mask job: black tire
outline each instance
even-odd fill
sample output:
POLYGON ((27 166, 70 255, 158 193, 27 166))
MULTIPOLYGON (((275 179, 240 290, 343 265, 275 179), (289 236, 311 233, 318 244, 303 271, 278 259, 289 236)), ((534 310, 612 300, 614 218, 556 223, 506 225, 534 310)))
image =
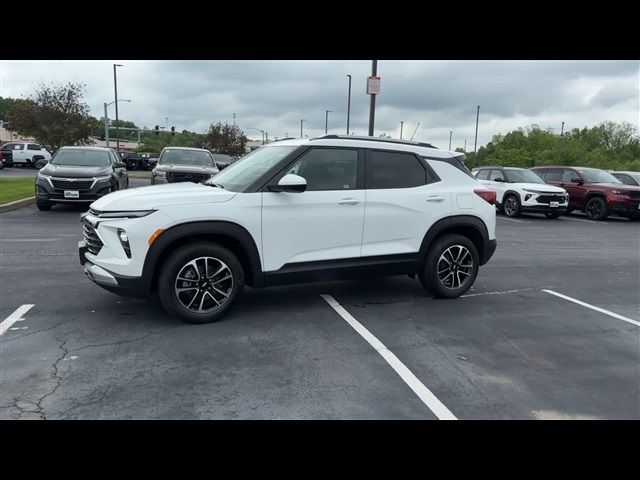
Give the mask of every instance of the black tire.
POLYGON ((503 213, 508 217, 519 217, 521 213, 521 207, 520 200, 517 195, 511 194, 504 198, 503 207, 503 213))
POLYGON ((47 202, 42 202, 37 200, 36 203, 38 210, 43 211, 47 211, 51 209, 52 205, 51 203, 47 202))
POLYGON ((244 271, 237 257, 228 249, 214 242, 199 242, 182 246, 171 254, 166 262, 162 267, 158 281, 158 295, 163 306, 170 314, 188 323, 201 324, 217 321, 223 318, 233 307, 235 303, 241 295, 244 285, 244 271), (202 287, 199 282, 206 282, 202 260, 198 260, 207 257, 218 262, 209 261, 208 266, 224 265, 226 269, 219 275, 224 275, 229 271, 231 276, 230 280, 219 280, 224 277, 218 276, 217 282, 209 282, 208 286, 202 287), (187 264, 197 260, 198 272, 198 280, 185 280, 177 287, 179 273, 186 275, 190 272, 196 272, 187 264), (189 298, 200 306, 211 305, 211 310, 201 313, 183 304, 189 302, 189 298), (211 284, 217 284, 221 289, 226 290, 227 297, 220 295, 219 290, 212 289, 211 284), (189 291, 177 292, 175 288, 186 288, 196 290, 194 297, 189 291), (211 300, 211 294, 204 290, 211 292, 223 303, 216 307, 217 299, 211 300))
POLYGON ((587 217, 592 220, 603 220, 608 216, 608 212, 606 204, 604 200, 600 197, 591 197, 587 202, 585 206, 585 212, 587 217))
MULTIPOLYGON (((455 298, 464 294, 473 285, 479 269, 479 256, 476 248, 473 242, 467 237, 457 234, 445 234, 435 240, 434 243, 430 246, 423 265, 419 273, 419 281, 426 290, 438 297, 445 298, 455 298), (458 267, 454 272, 448 271, 452 273, 452 278, 455 278, 457 271, 461 273, 468 272, 468 276, 461 282, 459 286, 452 285, 446 286, 447 278, 450 273, 444 272, 440 275, 445 276, 443 280, 439 274, 439 267, 441 272, 446 265, 446 261, 441 260, 441 257, 445 256, 445 252, 451 248, 450 252, 456 252, 456 247, 463 247, 471 256, 472 261, 471 268, 467 270, 458 267)), ((466 259, 468 255, 463 255, 462 259, 458 259, 459 264, 466 264, 466 259)))
POLYGON ((561 214, 559 213, 545 213, 545 216, 549 219, 555 219, 559 218, 561 214))
POLYGON ((128 189, 129 187, 129 179, 127 178, 126 184, 125 188, 128 189))

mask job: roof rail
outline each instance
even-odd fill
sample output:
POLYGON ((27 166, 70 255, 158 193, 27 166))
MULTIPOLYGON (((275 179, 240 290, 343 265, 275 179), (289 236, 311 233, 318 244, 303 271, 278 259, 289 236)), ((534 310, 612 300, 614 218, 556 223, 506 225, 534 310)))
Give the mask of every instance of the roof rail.
POLYGON ((420 146, 430 148, 438 148, 431 144, 422 142, 418 142, 396 139, 385 138, 377 137, 363 136, 343 135, 330 134, 312 138, 309 140, 311 141, 315 140, 328 139, 357 140, 372 141, 388 143, 393 143, 420 146))

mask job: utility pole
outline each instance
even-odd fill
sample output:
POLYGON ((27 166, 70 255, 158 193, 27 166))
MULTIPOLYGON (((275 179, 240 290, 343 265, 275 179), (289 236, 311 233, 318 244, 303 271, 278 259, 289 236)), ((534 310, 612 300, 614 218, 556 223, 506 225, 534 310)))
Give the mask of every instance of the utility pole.
POLYGON ((330 110, 326 110, 325 115, 325 134, 329 133, 328 132, 328 117, 330 112, 333 112, 330 110))
POLYGON ((104 117, 105 135, 106 147, 109 148, 109 134, 108 115, 107 111, 108 112, 107 108, 108 104, 104 101, 104 117))
POLYGON ((563 136, 564 126, 565 122, 563 120, 561 128, 561 137, 563 136))
POLYGON ((347 135, 349 135, 350 114, 351 91, 351 89, 352 75, 347 75, 348 79, 349 79, 348 84, 348 98, 347 119, 347 135))
POLYGON ((117 143, 116 149, 119 154, 119 138, 118 117, 118 104, 117 85, 117 81, 116 68, 123 66, 119 64, 113 64, 114 83, 115 103, 116 126, 116 145, 117 143))
POLYGON ((401 121, 400 124, 400 138, 402 141, 403 137, 403 123, 405 122, 401 121))
POLYGON ((449 149, 450 150, 451 150, 452 138, 452 131, 450 131, 449 149))
POLYGON ((306 120, 302 119, 301 118, 300 125, 300 138, 303 138, 303 122, 306 120))
POLYGON ((464 143, 464 153, 466 153, 466 145, 467 141, 465 138, 464 143))
POLYGON ((233 113, 233 123, 235 127, 236 124, 236 113, 233 113))
MULTIPOLYGON (((370 104, 369 127, 369 133, 368 131, 369 136, 373 136, 374 134, 375 113, 376 95, 368 92, 370 95, 370 104)), ((376 78, 377 74, 377 60, 372 60, 372 71, 371 76, 376 78)))
POLYGON ((477 106, 477 113, 476 128, 475 132, 474 151, 474 155, 476 154, 477 150, 477 138, 478 130, 479 114, 480 106, 477 106))

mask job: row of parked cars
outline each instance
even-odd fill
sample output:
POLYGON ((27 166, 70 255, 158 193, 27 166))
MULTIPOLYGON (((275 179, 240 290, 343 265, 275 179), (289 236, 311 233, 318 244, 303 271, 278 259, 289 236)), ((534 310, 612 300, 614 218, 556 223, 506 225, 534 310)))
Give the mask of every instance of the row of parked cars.
POLYGON ((496 207, 508 217, 516 217, 525 212, 545 214, 549 218, 556 218, 563 214, 578 210, 584 212, 591 220, 602 220, 611 214, 623 216, 632 219, 640 219, 640 172, 608 172, 600 169, 571 166, 543 166, 527 169, 497 166, 484 166, 473 169, 472 173, 486 186, 497 193, 496 207))

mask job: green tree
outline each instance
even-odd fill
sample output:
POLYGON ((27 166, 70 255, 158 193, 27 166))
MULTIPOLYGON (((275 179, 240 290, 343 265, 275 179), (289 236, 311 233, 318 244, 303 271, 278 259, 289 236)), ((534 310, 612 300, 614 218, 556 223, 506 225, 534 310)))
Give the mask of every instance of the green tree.
POLYGON ((217 124, 211 124, 208 131, 203 140, 204 147, 214 152, 231 155, 244 155, 247 138, 237 125, 231 125, 227 123, 218 122, 217 124))
POLYGON ((91 132, 91 118, 89 114, 89 106, 82 101, 85 88, 84 84, 70 82, 64 85, 41 83, 35 90, 34 94, 26 100, 16 100, 12 105, 9 119, 12 129, 26 135, 33 135, 39 142, 52 146, 55 150, 65 145, 82 144, 88 140, 91 132))

